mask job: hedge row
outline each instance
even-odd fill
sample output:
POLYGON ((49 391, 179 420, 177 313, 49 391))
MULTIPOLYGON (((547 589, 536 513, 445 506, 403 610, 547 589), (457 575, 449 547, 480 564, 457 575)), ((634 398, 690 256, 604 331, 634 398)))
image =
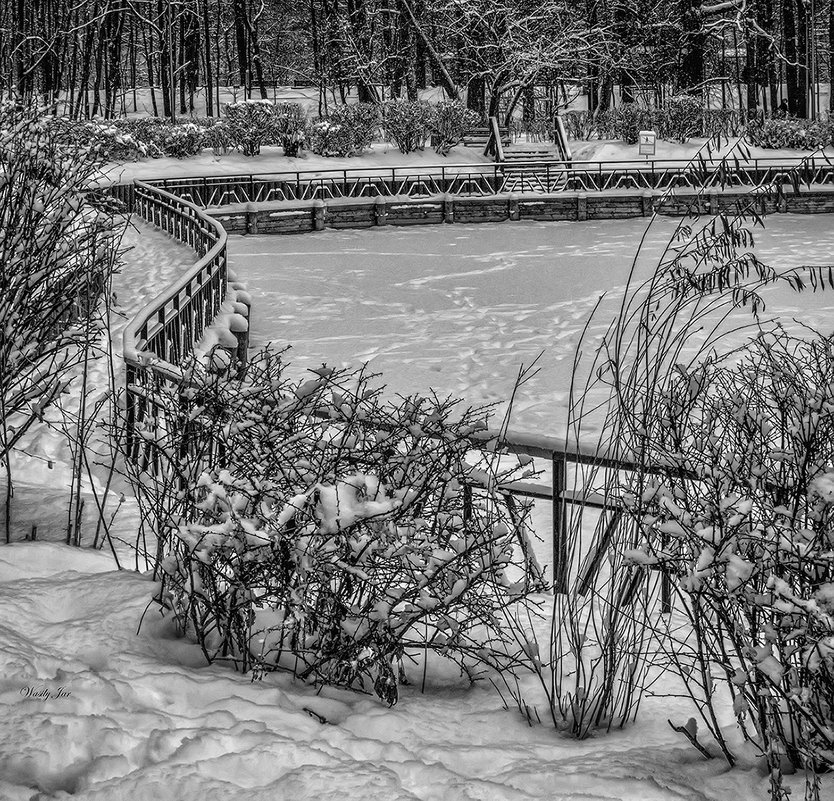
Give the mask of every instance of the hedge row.
POLYGON ((618 139, 630 144, 637 144, 639 130, 655 130, 661 139, 684 142, 693 137, 728 136, 743 136, 752 144, 770 149, 787 148, 810 150, 834 144, 834 120, 818 121, 788 117, 767 117, 760 112, 749 117, 742 111, 731 109, 706 109, 695 97, 685 96, 673 97, 665 107, 647 109, 635 103, 629 103, 595 116, 586 111, 571 111, 562 116, 569 138, 574 140, 605 139, 618 139))
POLYGON ((204 148, 210 148, 218 155, 236 149, 248 156, 259 155, 262 146, 281 146, 286 156, 295 157, 305 148, 323 156, 352 156, 365 150, 381 135, 405 153, 423 149, 430 137, 436 151, 444 156, 460 141, 467 130, 479 122, 479 118, 457 101, 432 104, 426 102, 392 101, 379 105, 361 104, 339 106, 326 117, 310 120, 301 105, 257 100, 226 105, 223 119, 205 118, 178 124, 152 117, 111 121, 73 121, 67 118, 56 118, 50 122, 67 141, 94 143, 104 159, 112 161, 133 161, 166 156, 184 158, 197 154, 204 148))

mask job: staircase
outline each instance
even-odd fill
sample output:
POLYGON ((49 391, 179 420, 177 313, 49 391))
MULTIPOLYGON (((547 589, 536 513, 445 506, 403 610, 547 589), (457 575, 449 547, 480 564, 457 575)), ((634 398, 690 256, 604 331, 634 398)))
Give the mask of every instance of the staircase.
POLYGON ((563 190, 568 182, 564 164, 571 162, 571 155, 560 118, 556 118, 556 142, 552 145, 543 144, 537 147, 514 145, 508 127, 500 128, 497 118, 491 117, 488 124, 471 128, 462 139, 464 146, 479 148, 501 165, 500 170, 504 177, 501 192, 553 192, 563 190))
POLYGON ((549 169, 543 164, 531 164, 531 162, 551 162, 558 161, 558 154, 554 154, 553 148, 515 149, 511 147, 504 150, 503 173, 505 178, 504 191, 511 192, 550 192, 562 190, 567 182, 564 170, 559 169, 559 164, 551 165, 549 169))
MULTIPOLYGON (((481 125, 469 129, 462 139, 462 144, 468 147, 477 148, 484 151, 489 141, 491 133, 491 128, 489 124, 481 125)), ((511 143, 511 136, 508 128, 503 128, 501 132, 502 145, 505 147, 511 143)))

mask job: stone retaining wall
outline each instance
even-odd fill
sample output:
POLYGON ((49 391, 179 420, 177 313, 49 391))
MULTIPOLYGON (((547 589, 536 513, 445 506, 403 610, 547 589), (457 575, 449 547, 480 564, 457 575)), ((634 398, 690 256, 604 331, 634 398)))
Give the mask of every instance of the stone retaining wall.
POLYGON ((759 214, 786 213, 814 214, 834 212, 834 190, 808 190, 798 194, 790 193, 778 197, 730 191, 704 194, 680 194, 664 197, 650 193, 620 194, 603 194, 505 195, 478 197, 377 198, 373 200, 344 200, 245 204, 207 211, 231 233, 292 234, 332 228, 365 228, 386 225, 499 222, 509 220, 552 221, 574 221, 647 217, 655 211, 664 216, 686 216, 694 211, 701 214, 732 213, 740 202, 752 206, 759 214))

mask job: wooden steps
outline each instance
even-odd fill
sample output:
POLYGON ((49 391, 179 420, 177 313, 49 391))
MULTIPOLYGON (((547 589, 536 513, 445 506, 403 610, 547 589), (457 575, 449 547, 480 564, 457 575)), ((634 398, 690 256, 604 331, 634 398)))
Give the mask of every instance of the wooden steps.
MULTIPOLYGON (((486 146, 491 134, 491 128, 487 125, 470 128, 461 140, 464 146, 476 148, 483 150, 486 146)), ((502 130, 502 144, 505 148, 511 144, 510 130, 506 128, 502 130)))

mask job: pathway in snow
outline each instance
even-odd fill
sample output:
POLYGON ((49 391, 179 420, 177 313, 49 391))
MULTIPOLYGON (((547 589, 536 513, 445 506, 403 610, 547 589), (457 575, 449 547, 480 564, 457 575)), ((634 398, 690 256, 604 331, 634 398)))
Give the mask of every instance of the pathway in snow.
MULTIPOLYGON (((17 530, 29 534, 33 525, 38 525, 38 536, 45 539, 60 537, 66 526, 66 514, 72 462, 69 441, 55 427, 57 416, 54 412, 46 414, 46 422, 34 425, 12 459, 15 488, 15 496, 12 506, 13 525, 17 530), (64 509, 64 515, 55 514, 54 509, 64 509)), ((194 251, 134 216, 121 243, 126 250, 121 271, 114 277, 113 288, 115 297, 110 337, 114 354, 115 380, 118 388, 124 386, 124 369, 121 359, 122 333, 128 321, 197 259, 194 251)), ((89 396, 88 409, 107 393, 110 385, 109 366, 105 357, 92 362, 88 378, 89 396)), ((85 518, 84 535, 91 537, 97 515, 94 501, 89 491, 85 495, 85 518)), ((78 378, 70 393, 61 400, 72 414, 78 411, 80 394, 78 388, 78 378)), ((107 434, 99 430, 92 444, 102 454, 108 454, 107 434)), ((0 512, 4 504, 3 492, 0 496, 0 512)))

